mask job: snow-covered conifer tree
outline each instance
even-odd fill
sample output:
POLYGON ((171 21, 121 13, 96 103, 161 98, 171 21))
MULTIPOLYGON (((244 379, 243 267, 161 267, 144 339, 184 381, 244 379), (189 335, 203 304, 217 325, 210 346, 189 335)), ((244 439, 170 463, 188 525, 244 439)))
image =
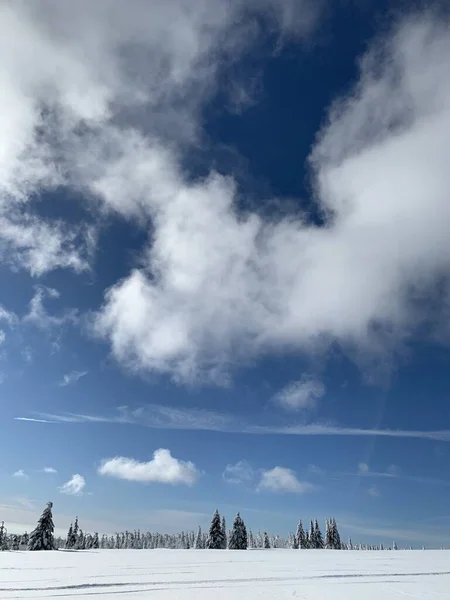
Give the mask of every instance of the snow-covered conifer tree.
POLYGON ((333 548, 333 549, 337 549, 340 550, 342 546, 341 541, 336 522, 337 521, 333 518, 331 521, 330 525, 332 530, 333 548))
POLYGON ((305 538, 305 534, 302 522, 300 519, 297 526, 296 535, 296 536, 298 547, 299 549, 303 549, 306 548, 305 538))
POLYGON ((221 524, 223 535, 223 549, 227 549, 228 543, 228 538, 227 534, 226 521, 224 516, 223 515, 221 524))
POLYGON ((194 545, 195 549, 203 549, 203 537, 201 529, 201 528, 199 525, 197 535, 195 539, 195 543, 194 545))
POLYGON ((8 543, 7 530, 4 524, 3 520, 0 525, 0 551, 8 550, 8 543))
POLYGON ((246 550, 248 546, 248 540, 246 527, 239 513, 238 512, 234 521, 233 526, 228 545, 229 549, 234 550, 246 550))
POLYGON ((49 501, 41 516, 36 527, 29 536, 28 549, 33 551, 42 550, 54 550, 54 526, 52 512, 53 503, 49 501))
POLYGON ((315 532, 314 523, 312 519, 310 522, 310 526, 308 538, 308 546, 310 549, 314 549, 318 546, 316 546, 315 532))
POLYGON ((223 549, 224 545, 224 533, 222 529, 219 511, 217 509, 212 517, 207 544, 207 549, 223 549))
POLYGON ((264 548, 266 549, 270 549, 271 547, 269 537, 267 533, 268 532, 264 532, 264 548))
POLYGON ((316 519, 314 523, 314 530, 315 548, 319 549, 323 549, 324 547, 324 542, 323 538, 317 519, 316 519))

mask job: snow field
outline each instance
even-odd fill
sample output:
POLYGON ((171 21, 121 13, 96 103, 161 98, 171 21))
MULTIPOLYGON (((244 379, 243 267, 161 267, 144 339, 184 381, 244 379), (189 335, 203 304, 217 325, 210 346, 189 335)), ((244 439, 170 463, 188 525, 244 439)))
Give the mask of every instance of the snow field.
POLYGON ((265 599, 340 600, 389 600, 397 598, 450 599, 450 551, 367 551, 285 550, 272 549, 241 551, 209 550, 102 550, 35 552, 0 552, 0 600, 14 599, 63 598, 98 598, 102 600, 116 600, 120 598, 162 600, 261 600, 265 599))

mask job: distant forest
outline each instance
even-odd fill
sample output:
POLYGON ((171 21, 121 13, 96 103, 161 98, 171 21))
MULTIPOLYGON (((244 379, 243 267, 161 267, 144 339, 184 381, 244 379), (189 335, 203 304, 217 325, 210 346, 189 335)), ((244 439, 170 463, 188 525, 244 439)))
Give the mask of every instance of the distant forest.
MULTIPOLYGON (((3 521, 0 526, 0 550, 49 550, 68 549, 73 550, 96 549, 192 549, 237 550, 278 548, 344 550, 384 550, 384 545, 353 544, 350 538, 347 543, 342 543, 335 518, 326 519, 324 536, 317 520, 310 520, 308 529, 304 527, 301 520, 297 523, 296 531, 285 537, 271 535, 266 532, 248 530, 240 514, 236 515, 232 527, 227 530, 226 519, 220 516, 218 509, 214 512, 208 532, 202 532, 200 527, 195 531, 184 531, 174 534, 136 530, 120 532, 111 535, 85 532, 82 528, 77 516, 71 525, 65 538, 54 535, 53 504, 49 502, 38 521, 36 528, 30 534, 26 532, 21 535, 9 534, 3 521)), ((395 542, 387 549, 398 550, 395 542)))

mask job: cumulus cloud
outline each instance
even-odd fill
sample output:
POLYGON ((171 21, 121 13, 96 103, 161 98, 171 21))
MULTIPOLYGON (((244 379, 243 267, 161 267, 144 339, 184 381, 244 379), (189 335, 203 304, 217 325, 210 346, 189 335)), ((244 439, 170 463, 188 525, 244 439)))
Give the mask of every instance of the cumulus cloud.
POLYGON ((74 474, 71 479, 70 479, 60 487, 60 492, 67 495, 79 496, 83 495, 84 489, 86 485, 85 479, 82 475, 78 474, 74 474))
POLYGON ((362 462, 358 464, 358 472, 361 474, 365 474, 369 473, 369 467, 367 463, 364 463, 362 462))
POLYGON ((377 41, 360 62, 360 79, 353 90, 333 106, 310 156, 315 199, 326 223, 322 228, 293 216, 272 221, 255 213, 240 213, 235 205, 239 192, 233 179, 213 172, 194 182, 185 173, 183 159, 190 143, 201 139, 200 110, 217 86, 219 70, 241 54, 257 37, 261 20, 279 35, 302 35, 311 30, 316 2, 187 0, 122 3, 46 0, 36 3, 4 2, 0 9, 0 57, 5 78, 0 106, 1 149, 0 154, 0 257, 37 275, 59 267, 87 270, 97 241, 93 227, 39 216, 39 194, 70 187, 87 198, 93 207, 131 219, 152 233, 139 266, 109 289, 92 325, 97 334, 108 341, 117 360, 135 370, 168 373, 181 382, 205 379, 224 382, 233 365, 275 350, 316 351, 337 343, 358 361, 375 363, 382 371, 390 368, 393 357, 417 331, 438 330, 445 341, 448 321, 450 260, 448 182, 450 159, 446 148, 450 129, 450 88, 445 57, 450 53, 448 22, 426 14, 403 21, 390 35, 377 41))
POLYGON ((191 486, 196 482, 200 474, 195 465, 191 461, 187 462, 174 458, 168 449, 159 449, 154 452, 152 460, 147 462, 141 462, 131 458, 117 456, 114 458, 104 460, 98 470, 99 474, 131 481, 144 482, 153 482, 173 484, 185 484, 191 486))
POLYGON ((65 374, 59 384, 60 387, 65 387, 76 383, 83 377, 87 375, 88 371, 72 371, 71 373, 65 374))
POLYGON ((23 469, 19 469, 19 470, 13 473, 13 477, 20 479, 28 479, 28 475, 25 473, 23 469))
POLYGON ((325 394, 326 389, 324 384, 319 380, 305 376, 301 380, 292 382, 276 394, 273 399, 278 404, 288 410, 296 410, 316 407, 317 401, 325 394))
MULTIPOLYGON (((311 28, 315 19, 314 2, 262 0, 222 2, 218 0, 178 0, 174 2, 131 0, 131 5, 103 0, 62 3, 57 0, 43 0, 37 8, 33 3, 3 2, 0 11, 1 65, 4 76, 1 109, 0 193, 0 258, 37 276, 56 268, 70 268, 77 272, 88 269, 95 245, 95 233, 92 227, 39 216, 35 200, 41 192, 56 192, 67 186, 89 193, 106 193, 110 207, 123 213, 138 212, 138 206, 131 206, 140 194, 135 187, 130 200, 118 190, 119 196, 108 185, 120 180, 120 173, 114 173, 114 160, 122 154, 122 146, 129 154, 130 131, 139 126, 148 137, 155 135, 184 142, 198 136, 197 113, 202 101, 214 89, 215 75, 222 60, 235 55, 257 36, 258 29, 255 18, 240 26, 244 16, 255 12, 277 31, 303 35, 311 28), (118 142, 117 157, 114 151, 114 139, 118 142), (120 196, 120 206, 113 201, 120 196), (27 43, 18 43, 21 36, 27 43)), ((140 164, 141 179, 146 178, 140 164)), ((125 160, 134 160, 130 154, 125 160)))
MULTIPOLYGON (((154 176, 146 196, 153 210, 155 227, 145 269, 137 269, 110 289, 96 323, 98 333, 110 341, 115 357, 135 369, 168 372, 185 381, 206 374, 213 377, 233 363, 276 348, 312 350, 337 342, 356 360, 389 371, 392 359, 417 328, 438 318, 449 297, 450 256, 448 182, 450 159, 446 150, 450 124, 450 94, 445 57, 450 51, 447 25, 427 17, 403 22, 390 37, 378 41, 361 61, 359 82, 353 91, 334 105, 310 157, 317 201, 327 220, 324 228, 293 218, 269 222, 254 214, 239 215, 235 206, 236 188, 232 179, 213 174, 201 181, 187 183, 171 157, 158 152, 158 162, 148 154, 144 163, 154 176), (425 297, 438 303, 439 310, 429 311, 425 297)), ((129 181, 141 173, 127 161, 129 181)))
POLYGON ((254 471, 246 460, 242 460, 234 464, 229 464, 226 466, 222 476, 224 480, 228 483, 238 484, 252 481, 254 477, 254 471))
POLYGON ((299 481, 295 473, 292 469, 277 466, 272 469, 263 471, 260 481, 258 485, 258 490, 267 490, 275 492, 287 492, 303 494, 304 493, 312 490, 313 488, 311 483, 299 481))

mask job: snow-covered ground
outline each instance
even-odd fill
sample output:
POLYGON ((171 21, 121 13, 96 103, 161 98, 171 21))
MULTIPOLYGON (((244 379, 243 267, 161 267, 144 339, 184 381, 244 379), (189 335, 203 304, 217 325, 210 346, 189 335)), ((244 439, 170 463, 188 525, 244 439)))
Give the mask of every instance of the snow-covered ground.
POLYGON ((400 551, 396 552, 260 550, 238 551, 152 550, 92 550, 75 552, 66 551, 44 552, 0 552, 0 599, 49 598, 88 598, 98 596, 103 600, 115 600, 120 597, 136 599, 167 600, 249 600, 293 598, 307 600, 393 599, 402 597, 422 599, 450 598, 450 551, 400 551))

